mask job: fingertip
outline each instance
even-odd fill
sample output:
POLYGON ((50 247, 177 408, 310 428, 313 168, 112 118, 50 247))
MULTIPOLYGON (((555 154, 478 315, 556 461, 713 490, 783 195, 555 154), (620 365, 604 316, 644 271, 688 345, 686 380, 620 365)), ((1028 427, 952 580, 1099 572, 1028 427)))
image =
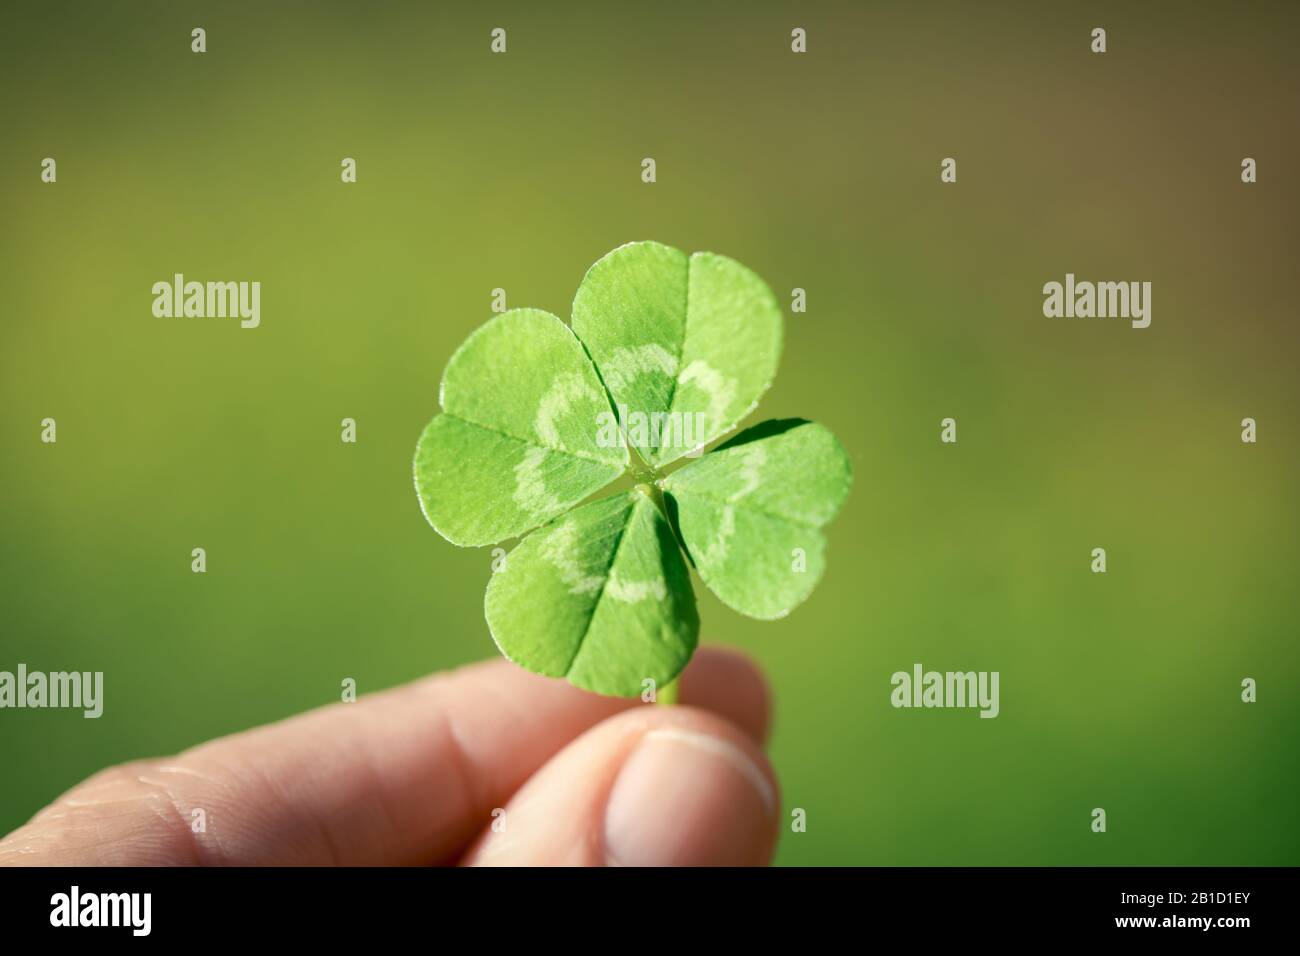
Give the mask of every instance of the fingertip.
POLYGON ((685 712, 646 732, 622 763, 609 794, 604 817, 604 864, 614 866, 759 866, 769 864, 775 848, 779 799, 775 776, 768 760, 747 735, 710 714, 685 712))
POLYGON ((769 863, 777 845, 780 798, 774 770, 751 735, 716 713, 695 707, 646 705, 611 717, 573 742, 529 780, 485 831, 464 862, 474 865, 750 866, 769 863))

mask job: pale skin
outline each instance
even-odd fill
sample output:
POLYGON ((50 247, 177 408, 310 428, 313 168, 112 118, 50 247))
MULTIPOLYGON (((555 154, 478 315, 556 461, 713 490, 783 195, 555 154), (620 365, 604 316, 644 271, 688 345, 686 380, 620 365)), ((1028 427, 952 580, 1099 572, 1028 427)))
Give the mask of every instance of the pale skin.
POLYGON ((769 690, 755 666, 737 652, 702 647, 680 681, 680 704, 667 706, 595 696, 498 659, 441 674, 204 744, 173 757, 138 761, 101 771, 62 796, 0 842, 0 864, 90 866, 137 865, 763 865, 770 861, 776 843, 781 804, 774 774, 762 750, 769 720, 769 690), (195 833, 194 809, 202 809, 206 829, 195 833))

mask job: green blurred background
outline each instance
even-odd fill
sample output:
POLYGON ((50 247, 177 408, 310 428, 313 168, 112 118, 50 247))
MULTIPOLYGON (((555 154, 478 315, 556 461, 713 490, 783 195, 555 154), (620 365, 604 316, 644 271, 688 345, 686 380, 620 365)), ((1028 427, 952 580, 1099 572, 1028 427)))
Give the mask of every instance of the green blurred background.
POLYGON ((428 3, 10 3, 0 44, 0 210, 2 503, 0 669, 104 670, 105 715, 95 722, 70 711, 0 711, 0 832, 103 764, 164 753, 337 699, 343 676, 367 692, 495 653, 481 613, 491 554, 451 547, 423 522, 411 485, 411 457, 450 352, 489 315, 491 289, 564 316, 587 265, 618 244, 642 237, 727 254, 754 268, 787 304, 793 286, 807 289, 808 313, 788 317, 781 374, 754 418, 801 415, 830 425, 854 458, 855 492, 830 533, 830 570, 809 603, 776 624, 740 618, 699 588, 704 641, 740 645, 761 660, 776 690, 773 753, 787 807, 807 810, 807 832, 783 834, 778 860, 787 864, 1294 864, 1300 861, 1297 613, 1300 338, 1296 335, 1298 14, 1295 4, 807 4, 433 5, 428 3), (918 661, 932 669, 1001 671, 1001 715, 891 709, 889 675, 918 661), (1070 271, 1085 279, 1153 281, 1153 325, 1043 318, 1041 285, 1070 271), (262 282, 262 324, 152 317, 150 285, 173 275, 262 282), (1089 573, 1091 548, 1107 548, 1109 573, 1089 573), (488 53, 494 26, 508 29, 508 54, 488 53), (944 416, 958 419, 958 445, 938 441, 944 416), (940 159, 957 158, 958 183, 939 183, 940 159), (208 574, 190 573, 191 548, 207 548, 208 574), (359 443, 339 442, 341 418, 357 419, 359 443), (1108 29, 1108 53, 1089 52, 1092 27, 1108 29), (1244 416, 1258 419, 1258 445, 1239 441, 1244 416), (43 417, 58 419, 57 445, 38 440, 43 417), (357 184, 339 182, 342 157, 357 158, 357 184), (1244 156, 1259 161, 1259 183, 1240 183, 1244 156), (808 30, 808 54, 789 52, 794 26, 808 30), (1244 676, 1258 680, 1259 703, 1239 701, 1244 676), (208 53, 190 53, 192 27, 207 29, 208 53), (57 158, 58 184, 39 181, 44 156, 57 158), (1089 831, 1096 806, 1108 810, 1108 834, 1089 831), (657 159, 658 183, 640 182, 644 156, 657 159))

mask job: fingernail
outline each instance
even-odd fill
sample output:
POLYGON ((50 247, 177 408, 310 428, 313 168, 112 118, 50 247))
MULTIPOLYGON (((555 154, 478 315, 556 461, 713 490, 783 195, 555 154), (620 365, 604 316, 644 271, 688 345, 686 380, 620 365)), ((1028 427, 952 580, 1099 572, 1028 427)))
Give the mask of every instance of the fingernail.
POLYGON ((767 863, 771 852, 776 797, 767 778, 750 757, 730 741, 690 731, 666 727, 646 734, 627 758, 612 787, 605 814, 605 847, 607 864, 622 866, 714 866, 759 865, 767 863))

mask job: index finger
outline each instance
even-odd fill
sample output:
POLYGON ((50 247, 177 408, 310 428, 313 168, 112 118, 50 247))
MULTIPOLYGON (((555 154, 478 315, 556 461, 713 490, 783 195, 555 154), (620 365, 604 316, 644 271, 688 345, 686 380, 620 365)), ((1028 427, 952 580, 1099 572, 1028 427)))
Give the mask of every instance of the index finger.
MULTIPOLYGON (((455 859, 525 780, 576 736, 614 713, 642 703, 585 693, 562 681, 537 677, 499 658, 346 703, 338 703, 274 724, 204 744, 174 757, 128 764, 105 771, 78 786, 0 843, 0 863, 47 865, 233 864, 238 865, 394 865, 448 862, 455 859)), ((682 684, 684 698, 738 720, 757 737, 766 721, 761 679, 751 665, 730 652, 702 648, 682 684)))

